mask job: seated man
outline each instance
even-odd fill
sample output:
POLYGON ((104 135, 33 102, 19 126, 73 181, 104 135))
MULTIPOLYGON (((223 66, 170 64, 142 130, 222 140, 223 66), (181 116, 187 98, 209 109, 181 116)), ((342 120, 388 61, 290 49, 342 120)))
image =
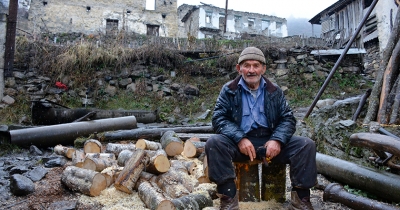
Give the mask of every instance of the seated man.
POLYGON ((266 72, 265 56, 260 49, 253 47, 248 47, 240 54, 236 68, 239 74, 237 78, 225 84, 222 88, 216 103, 212 118, 212 123, 216 134, 211 136, 207 141, 205 148, 208 162, 210 180, 217 184, 217 191, 221 202, 220 209, 239 209, 235 183, 235 170, 232 162, 259 159, 265 159, 290 165, 290 176, 292 187, 290 209, 313 209, 310 200, 310 188, 316 184, 317 173, 316 164, 316 150, 315 143, 309 138, 297 136, 292 136, 296 128, 296 121, 281 89, 262 75, 266 72), (259 153, 257 149, 266 152, 259 153))

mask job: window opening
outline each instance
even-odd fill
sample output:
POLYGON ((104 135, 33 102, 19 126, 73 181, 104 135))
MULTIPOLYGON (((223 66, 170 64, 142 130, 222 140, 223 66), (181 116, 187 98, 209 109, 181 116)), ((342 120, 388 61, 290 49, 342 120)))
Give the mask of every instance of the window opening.
POLYGON ((268 28, 270 24, 270 21, 268 20, 262 20, 262 30, 264 30, 268 28))
POLYGON ((254 28, 255 20, 255 18, 248 18, 248 28, 254 28))
POLYGON ((146 0, 146 8, 144 9, 149 10, 155 10, 155 0, 146 0))
POLYGON ((211 23, 212 13, 213 12, 207 11, 206 14, 206 23, 211 23))

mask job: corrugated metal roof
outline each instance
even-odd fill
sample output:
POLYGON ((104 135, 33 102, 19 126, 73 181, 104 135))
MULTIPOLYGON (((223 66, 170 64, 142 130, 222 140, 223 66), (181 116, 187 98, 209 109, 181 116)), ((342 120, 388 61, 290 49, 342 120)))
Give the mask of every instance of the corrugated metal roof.
POLYGON ((378 32, 376 29, 375 31, 364 37, 363 40, 364 43, 369 41, 378 37, 378 32))
MULTIPOLYGON (((311 54, 316 55, 339 55, 343 53, 344 49, 331 49, 327 50, 315 50, 311 51, 311 54)), ((365 54, 366 52, 366 50, 365 49, 355 48, 350 48, 346 54, 365 54)))

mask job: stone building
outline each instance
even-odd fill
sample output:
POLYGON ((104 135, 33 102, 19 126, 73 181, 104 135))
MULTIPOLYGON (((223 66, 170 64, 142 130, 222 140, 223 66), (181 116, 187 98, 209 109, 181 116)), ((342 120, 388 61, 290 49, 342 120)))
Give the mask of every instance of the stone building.
POLYGON ((287 20, 283 18, 255 13, 227 10, 227 15, 225 18, 225 9, 213 6, 214 5, 204 4, 197 6, 184 4, 178 7, 178 22, 179 28, 178 37, 187 37, 189 35, 199 39, 204 38, 210 38, 214 36, 222 36, 229 39, 239 38, 244 34, 248 34, 252 36, 262 35, 267 36, 285 37, 288 35, 287 24, 287 20), (224 34, 225 28, 225 19, 226 21, 226 31, 224 34))
MULTIPOLYGON (((173 37, 177 35, 177 0, 139 0, 135 1, 121 0, 118 1, 114 0, 109 1, 99 0, 84 0, 86 1, 74 0, 67 1, 59 0, 45 0, 39 1, 23 0, 19 0, 18 23, 19 34, 23 31, 32 34, 38 34, 43 32, 56 33, 68 33, 75 32, 87 34, 101 34, 112 33, 123 30, 130 32, 167 37, 173 37)), ((8 6, 9 0, 0 0, 0 10, 8 12, 8 6)))

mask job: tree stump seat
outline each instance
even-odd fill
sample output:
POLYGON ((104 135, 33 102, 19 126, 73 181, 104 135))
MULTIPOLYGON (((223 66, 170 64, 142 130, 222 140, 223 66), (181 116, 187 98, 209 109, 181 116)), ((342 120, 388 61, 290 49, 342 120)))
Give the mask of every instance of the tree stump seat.
POLYGON ((284 203, 286 199, 285 197, 286 185, 286 165, 284 164, 271 163, 266 167, 261 161, 257 160, 252 161, 234 162, 236 175, 236 184, 239 201, 244 202, 257 202, 261 200, 266 201, 273 199, 278 202, 284 203), (261 174, 261 189, 260 191, 259 170, 259 166, 260 162, 262 171, 261 174))

